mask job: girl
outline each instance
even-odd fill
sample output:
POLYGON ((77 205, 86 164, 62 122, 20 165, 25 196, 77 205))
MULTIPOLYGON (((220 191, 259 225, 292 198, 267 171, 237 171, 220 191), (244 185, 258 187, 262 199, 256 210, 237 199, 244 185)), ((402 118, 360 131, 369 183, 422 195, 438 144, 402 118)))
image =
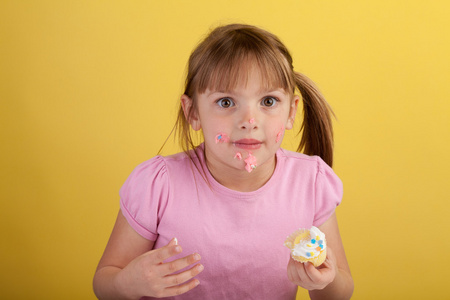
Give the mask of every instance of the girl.
POLYGON ((178 299, 295 299, 298 286, 309 290, 312 299, 349 299, 353 290, 353 283, 338 229, 335 208, 341 201, 342 184, 331 169, 333 139, 329 106, 310 80, 293 70, 292 59, 288 51, 276 36, 253 26, 234 24, 216 28, 190 55, 185 91, 182 97, 176 128, 185 151, 168 157, 156 156, 136 168, 120 190, 121 206, 112 234, 100 261, 94 279, 94 291, 99 299, 138 299, 142 297, 171 297, 178 299), (292 260, 288 249, 283 246, 284 238, 297 228, 309 228, 314 224, 327 235, 328 255, 326 262, 319 268, 292 260), (300 98, 304 105, 304 119, 301 130, 302 136, 298 150, 306 154, 287 151, 280 148, 285 130, 292 128, 300 98), (201 131, 205 142, 199 145, 194 144, 190 129, 201 131), (294 94, 297 88, 302 96, 294 94))

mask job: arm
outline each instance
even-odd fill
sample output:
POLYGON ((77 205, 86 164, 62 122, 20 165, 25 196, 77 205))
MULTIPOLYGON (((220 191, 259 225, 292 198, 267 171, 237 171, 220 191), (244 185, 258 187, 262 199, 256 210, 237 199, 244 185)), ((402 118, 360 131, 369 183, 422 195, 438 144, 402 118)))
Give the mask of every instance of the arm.
POLYGON ((147 251, 154 248, 154 241, 146 240, 133 230, 120 211, 119 213, 114 228, 103 255, 98 265, 94 278, 94 292, 99 299, 138 299, 143 296, 164 297, 185 293, 199 284, 198 279, 190 280, 204 269, 199 263, 187 270, 178 274, 172 274, 200 260, 200 256, 196 254, 189 255, 169 263, 163 261, 182 252, 181 248, 174 239, 166 246, 156 250, 147 251))
POLYGON ((350 299, 354 287, 353 282, 338 227, 336 214, 335 213, 323 224, 318 228, 325 233, 327 244, 327 257, 324 263, 319 268, 315 268, 311 263, 304 264, 294 261, 291 257, 288 266, 288 277, 294 283, 309 290, 310 299, 350 299))

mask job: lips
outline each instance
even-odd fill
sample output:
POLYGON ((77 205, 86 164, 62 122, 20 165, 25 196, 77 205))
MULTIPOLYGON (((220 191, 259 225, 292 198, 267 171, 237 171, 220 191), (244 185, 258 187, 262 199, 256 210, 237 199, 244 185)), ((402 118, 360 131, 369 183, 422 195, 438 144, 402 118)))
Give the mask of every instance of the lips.
POLYGON ((241 139, 233 142, 233 145, 237 147, 238 148, 248 150, 255 150, 260 148, 262 144, 262 142, 258 140, 254 139, 241 139))

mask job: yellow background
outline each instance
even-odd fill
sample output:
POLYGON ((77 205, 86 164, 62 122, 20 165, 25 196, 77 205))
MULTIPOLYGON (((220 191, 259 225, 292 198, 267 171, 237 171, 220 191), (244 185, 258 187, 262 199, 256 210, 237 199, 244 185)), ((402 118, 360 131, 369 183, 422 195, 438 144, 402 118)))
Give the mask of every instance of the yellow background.
MULTIPOLYGON (((318 84, 337 114, 335 171, 342 178, 345 188, 343 203, 338 209, 341 231, 355 282, 354 299, 450 299, 448 286, 450 213, 450 159, 450 84, 449 80, 450 26, 450 1, 247 1, 243 0, 197 1, 2 1, 0 5, 0 123, 1 127, 0 184, 1 203, 0 210, 0 299, 94 299, 91 284, 93 273, 109 236, 118 208, 118 191, 125 179, 137 164, 155 155, 171 129, 183 83, 185 65, 191 50, 212 26, 233 22, 243 22, 258 25, 278 35, 292 52, 296 69, 308 75, 318 84)), ((283 145, 291 150, 296 143, 290 135, 283 145)), ((168 154, 178 150, 170 142, 164 153, 168 154)), ((307 294, 301 291, 299 299, 307 294)))

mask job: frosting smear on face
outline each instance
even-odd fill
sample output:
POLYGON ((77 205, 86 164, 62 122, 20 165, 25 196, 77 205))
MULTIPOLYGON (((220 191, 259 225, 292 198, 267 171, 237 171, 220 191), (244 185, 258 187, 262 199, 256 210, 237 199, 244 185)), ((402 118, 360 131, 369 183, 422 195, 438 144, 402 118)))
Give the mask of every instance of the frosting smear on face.
POLYGON ((224 143, 229 142, 230 139, 228 135, 223 133, 218 133, 215 138, 215 140, 216 144, 220 143, 224 143))
POLYGON ((284 132, 284 126, 282 126, 280 130, 277 134, 276 141, 277 144, 282 136, 283 136, 284 132))
POLYGON ((246 163, 245 168, 249 173, 253 171, 253 169, 255 169, 257 165, 256 158, 250 152, 248 156, 244 161, 246 163))
MULTIPOLYGON (((257 167, 257 161, 255 156, 253 156, 251 152, 249 152, 247 158, 244 160, 245 164, 245 170, 250 173, 251 172, 257 167)), ((215 143, 217 144, 226 143, 230 142, 230 138, 227 134, 223 133, 218 133, 215 137, 215 143)), ((243 158, 241 153, 240 152, 236 152, 234 159, 242 160, 243 158)), ((250 119, 253 120, 255 119, 250 119)))

